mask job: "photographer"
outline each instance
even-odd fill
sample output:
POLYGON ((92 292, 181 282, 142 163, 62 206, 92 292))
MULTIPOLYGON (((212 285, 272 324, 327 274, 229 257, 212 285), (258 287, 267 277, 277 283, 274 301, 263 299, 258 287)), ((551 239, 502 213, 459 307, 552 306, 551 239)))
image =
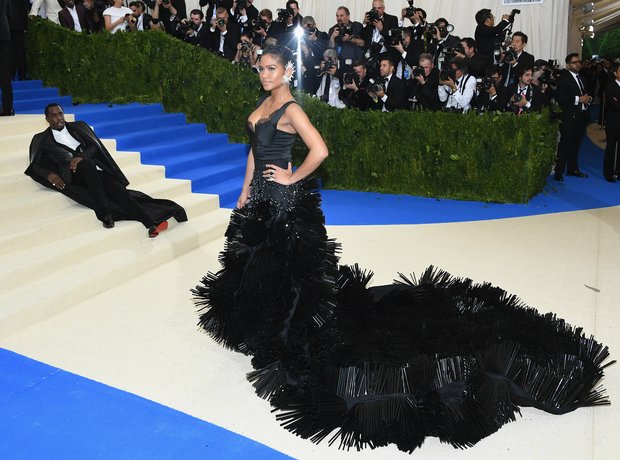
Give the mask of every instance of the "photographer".
POLYGON ((345 104, 340 98, 341 83, 338 75, 338 56, 337 51, 331 48, 326 50, 325 49, 319 70, 321 77, 319 88, 317 89, 316 94, 322 101, 333 107, 340 108, 344 108, 345 104))
POLYGON ((206 42, 207 48, 216 54, 222 56, 231 61, 234 59, 237 52, 237 45, 240 41, 240 29, 238 24, 234 22, 229 22, 229 14, 227 9, 223 7, 219 7, 216 11, 216 18, 212 19, 210 24, 210 28, 207 34, 206 42))
POLYGON ((494 65, 487 69, 484 76, 477 80, 477 93, 478 111, 483 112, 487 111, 492 112, 501 111, 500 102, 505 100, 503 97, 504 92, 508 89, 501 85, 501 69, 497 66, 494 65))
POLYGON ((414 44, 412 40, 412 31, 410 27, 405 29, 395 29, 390 32, 391 47, 397 52, 398 58, 396 68, 396 76, 404 80, 409 80, 412 68, 416 66, 418 62, 415 60, 414 44))
POLYGON ((159 9, 161 4, 161 0, 156 0, 151 14, 145 13, 145 4, 141 1, 133 1, 128 5, 133 12, 133 14, 136 19, 136 30, 140 31, 147 30, 160 30, 159 15, 159 9))
POLYGON ((433 38, 429 33, 426 21, 427 14, 423 9, 410 7, 403 9, 400 23, 404 24, 404 20, 408 19, 413 25, 408 29, 411 30, 411 44, 410 49, 407 50, 408 56, 407 62, 413 67, 419 62, 420 55, 423 53, 428 53, 433 50, 430 48, 433 38))
POLYGON ((524 49, 528 41, 528 37, 522 32, 515 32, 512 37, 511 46, 503 55, 503 64, 502 84, 507 87, 516 82, 517 77, 516 76, 519 72, 519 67, 533 68, 535 60, 533 55, 527 53, 524 49))
POLYGON ((319 31, 316 26, 316 22, 312 16, 307 16, 302 19, 302 26, 304 30, 303 41, 316 55, 322 55, 328 47, 329 39, 327 33, 319 31))
POLYGON ((234 13, 233 17, 235 22, 237 22, 243 29, 250 28, 253 21, 259 17, 259 12, 257 8, 253 5, 253 0, 234 0, 231 10, 232 9, 234 13))
POLYGON ((363 54, 365 43, 362 37, 363 27, 361 23, 350 20, 350 12, 347 7, 341 6, 336 10, 336 17, 337 23, 328 30, 329 42, 329 47, 337 49, 342 68, 346 67, 350 67, 350 64, 363 58, 363 54))
POLYGON ((460 43, 460 38, 451 34, 453 27, 445 18, 438 18, 431 28, 431 33, 433 38, 430 49, 432 54, 434 55, 434 64, 438 69, 443 70, 448 67, 449 62, 452 57, 451 50, 457 48, 460 43))
POLYGON ((240 66, 252 68, 256 67, 258 59, 257 52, 260 48, 252 43, 251 32, 244 32, 241 36, 241 41, 237 45, 237 52, 233 60, 233 64, 239 64, 240 66))
POLYGON ((518 69, 517 83, 510 85, 499 99, 497 104, 504 110, 520 115, 529 112, 540 112, 542 108, 542 95, 539 88, 531 84, 533 71, 532 68, 522 67, 518 69))
POLYGON ((455 57, 459 57, 464 59, 468 66, 469 72, 472 75, 477 78, 482 78, 485 74, 486 69, 492 65, 492 60, 487 56, 477 52, 477 44, 475 40, 469 37, 461 38, 460 47, 455 50, 455 57))
POLYGON ((159 10, 160 26, 168 33, 172 35, 177 35, 177 24, 183 19, 187 17, 186 6, 185 0, 162 0, 160 6, 159 10))
POLYGON ((103 12, 103 16, 105 24, 105 30, 114 34, 120 31, 125 33, 131 22, 132 10, 126 7, 122 6, 124 0, 114 0, 114 4, 103 12))
POLYGON ((252 22, 253 34, 253 40, 254 44, 260 46, 262 49, 265 45, 265 40, 271 36, 273 36, 272 32, 273 14, 271 10, 268 9, 264 9, 259 12, 259 18, 252 22))
POLYGON ((493 63, 495 50, 499 45, 502 39, 502 33, 510 24, 510 15, 504 14, 499 24, 495 26, 495 18, 489 9, 481 9, 476 13, 475 18, 477 24, 474 37, 478 46, 478 53, 487 57, 493 63))
POLYGON ((372 9, 364 15, 362 37, 365 43, 366 47, 370 47, 374 44, 381 45, 380 53, 388 52, 394 62, 398 61, 398 56, 395 50, 387 48, 384 43, 388 38, 387 34, 389 30, 398 28, 398 17, 385 13, 385 4, 384 0, 374 0, 372 3, 372 9))
POLYGON ((537 60, 535 64, 534 71, 532 75, 532 80, 531 84, 539 88, 542 96, 542 107, 551 107, 551 102, 554 97, 554 89, 557 82, 556 80, 558 71, 553 68, 548 68, 546 61, 537 60), (542 65, 538 64, 542 61, 542 65))
POLYGON ((291 49, 297 49, 298 42, 295 34, 295 30, 297 27, 302 25, 302 19, 297 1, 289 0, 286 4, 286 8, 277 10, 278 17, 272 27, 272 34, 278 41, 278 43, 291 49))
POLYGON ((372 100, 368 94, 368 89, 371 85, 369 76, 364 62, 361 60, 353 62, 353 69, 354 73, 348 73, 343 75, 343 88, 341 91, 340 98, 349 108, 353 108, 364 111, 371 108, 372 100))
POLYGON ((387 56, 383 56, 380 61, 380 65, 379 69, 381 78, 374 84, 369 87, 369 96, 380 104, 382 112, 391 112, 397 110, 403 110, 407 108, 408 104, 408 96, 406 84, 400 79, 394 75, 395 69, 395 63, 387 56))
POLYGON ((448 111, 456 111, 464 113, 470 110, 472 102, 476 92, 476 79, 467 73, 467 65, 463 59, 459 58, 454 58, 450 64, 450 68, 440 72, 440 85, 438 89, 439 100, 444 103, 444 109, 448 111))
POLYGON ((201 9, 207 7, 204 13, 205 22, 210 24, 211 20, 216 17, 217 8, 222 7, 226 8, 228 10, 232 8, 232 0, 199 0, 199 5, 201 9))
POLYGON ((182 20, 180 24, 180 30, 184 35, 183 40, 190 44, 206 48, 207 46, 206 39, 207 41, 207 27, 203 20, 204 16, 201 10, 195 9, 190 12, 190 20, 182 20))
POLYGON ((411 79, 414 83, 411 94, 417 101, 416 108, 431 111, 437 111, 441 110, 442 105, 438 95, 439 79, 439 70, 433 66, 433 56, 427 53, 422 53, 419 59, 419 65, 413 69, 411 79))

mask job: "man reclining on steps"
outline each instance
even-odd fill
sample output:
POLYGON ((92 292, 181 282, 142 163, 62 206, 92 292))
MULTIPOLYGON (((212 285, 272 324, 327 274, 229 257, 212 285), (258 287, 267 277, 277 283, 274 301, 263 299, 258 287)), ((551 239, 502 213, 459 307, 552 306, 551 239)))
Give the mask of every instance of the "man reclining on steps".
POLYGON ((186 211, 172 200, 154 199, 141 192, 125 189, 129 182, 105 147, 89 126, 84 121, 65 122, 63 110, 59 104, 54 103, 46 106, 45 117, 50 127, 43 132, 35 135, 30 146, 30 164, 24 173, 48 188, 53 188, 81 204, 93 209, 105 228, 112 228, 116 220, 138 220, 148 229, 148 237, 154 237, 167 228, 167 220, 173 216, 178 222, 187 221, 186 211))

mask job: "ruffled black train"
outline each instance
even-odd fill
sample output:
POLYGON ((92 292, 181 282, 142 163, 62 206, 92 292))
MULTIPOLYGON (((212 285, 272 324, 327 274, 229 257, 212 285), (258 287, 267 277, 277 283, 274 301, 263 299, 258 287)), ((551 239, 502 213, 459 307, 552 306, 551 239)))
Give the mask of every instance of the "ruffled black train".
POLYGON ((222 345, 253 356, 254 371, 247 375, 259 396, 269 399, 283 427, 316 443, 326 438, 344 448, 376 447, 394 443, 402 450, 412 452, 430 435, 459 448, 471 446, 516 418, 520 407, 532 406, 557 415, 582 407, 610 404, 599 384, 610 351, 551 313, 542 315, 504 291, 487 283, 477 284, 430 267, 419 278, 402 276, 392 285, 367 288, 373 275, 356 267, 338 266, 338 244, 327 237, 315 182, 309 179, 287 188, 255 178, 252 204, 233 212, 227 234, 226 247, 219 257, 223 268, 216 274, 207 274, 193 292, 200 311, 200 326, 222 345))

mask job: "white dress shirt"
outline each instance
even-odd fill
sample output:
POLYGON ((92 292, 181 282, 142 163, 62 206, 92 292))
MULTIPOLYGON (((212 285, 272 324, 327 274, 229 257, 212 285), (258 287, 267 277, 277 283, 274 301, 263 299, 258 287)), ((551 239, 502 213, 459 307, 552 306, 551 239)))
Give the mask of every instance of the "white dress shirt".
POLYGON ((76 9, 75 5, 73 8, 71 8, 67 7, 67 9, 70 13, 73 19, 74 25, 74 30, 78 32, 82 32, 82 30, 79 18, 76 9))
POLYGON ((471 107, 471 102, 476 90, 476 78, 468 74, 464 74, 460 78, 456 80, 456 90, 452 91, 451 87, 444 85, 440 85, 438 88, 438 92, 439 98, 442 102, 446 102, 445 107, 448 108, 455 108, 467 112, 471 107))

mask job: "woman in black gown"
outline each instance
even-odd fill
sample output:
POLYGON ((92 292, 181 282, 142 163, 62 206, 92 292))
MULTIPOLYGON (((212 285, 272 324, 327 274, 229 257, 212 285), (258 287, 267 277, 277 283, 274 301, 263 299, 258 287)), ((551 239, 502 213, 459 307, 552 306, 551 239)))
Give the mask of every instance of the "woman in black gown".
POLYGON ((207 274, 193 291, 200 313, 200 326, 222 345, 252 356, 254 371, 247 375, 260 397, 268 398, 285 428, 316 443, 327 437, 344 448, 372 448, 392 443, 409 453, 422 444, 426 436, 436 436, 458 448, 470 446, 516 418, 520 406, 533 406, 551 413, 563 414, 579 407, 610 404, 599 386, 609 350, 552 314, 542 315, 522 304, 519 299, 487 283, 477 284, 429 267, 417 280, 403 277, 392 285, 367 288, 372 275, 356 267, 338 266, 338 244, 327 238, 316 181, 309 176, 328 155, 324 141, 292 97, 288 84, 293 72, 291 52, 282 46, 264 49, 258 70, 263 88, 271 93, 249 117, 248 128, 252 141, 243 188, 226 233, 226 246, 220 257, 221 271, 207 274), (298 133, 309 149, 307 157, 293 173, 291 166, 291 148, 298 133))

